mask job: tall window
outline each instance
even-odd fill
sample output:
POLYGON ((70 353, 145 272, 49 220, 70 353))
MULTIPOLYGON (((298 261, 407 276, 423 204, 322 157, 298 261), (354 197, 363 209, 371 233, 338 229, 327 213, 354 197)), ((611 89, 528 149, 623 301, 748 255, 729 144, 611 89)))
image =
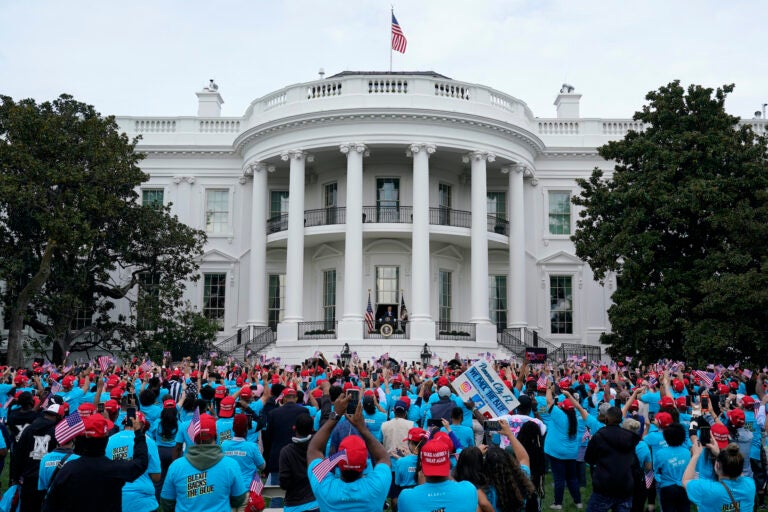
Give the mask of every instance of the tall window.
POLYGON ((497 192, 493 191, 489 191, 487 194, 487 214, 491 215, 503 220, 507 219, 506 197, 506 193, 502 191, 497 192))
POLYGON ((450 225, 450 211, 452 204, 452 188, 449 184, 439 183, 438 188, 439 216, 439 225, 450 225))
POLYGON ((572 276, 550 276, 550 302, 551 334, 573 334, 573 309, 572 280, 572 276))
POLYGON ((337 209, 338 203, 338 187, 336 182, 325 184, 324 191, 324 205, 326 209, 326 224, 337 224, 338 211, 337 209))
POLYGON ((497 332, 501 332, 506 328, 507 320, 507 301, 506 297, 507 275, 489 275, 489 312, 491 320, 497 327, 497 332))
MULTIPOLYGON (((439 272, 439 291, 439 320, 440 324, 451 323, 452 297, 452 272, 441 270, 439 272)), ((447 328, 447 326, 441 326, 441 328, 447 328)))
POLYGON ((161 187, 160 189, 142 189, 142 205, 146 206, 150 206, 154 208, 158 208, 163 206, 164 202, 164 191, 161 187))
POLYGON ((159 274, 150 272, 144 272, 139 275, 139 280, 137 310, 137 328, 140 330, 150 331, 157 329, 156 316, 158 312, 159 286, 159 274))
POLYGON ((226 282, 226 273, 205 273, 204 278, 203 303, 203 314, 205 317, 216 321, 219 326, 219 330, 224 330, 225 308, 226 282))
POLYGON ((398 304, 399 292, 399 267, 395 266, 378 266, 376 269, 376 300, 377 304, 398 304))
POLYGON ((399 222, 399 178, 377 178, 377 222, 399 222))
POLYGON ((333 324, 336 319, 336 269, 324 271, 323 277, 323 317, 326 324, 326 329, 333 329, 333 324))
POLYGON ((288 214, 289 196, 288 191, 272 191, 270 195, 270 218, 276 217, 284 214, 288 214))
POLYGON ((553 235, 567 235, 571 233, 570 193, 567 191, 549 191, 549 233, 553 235))
POLYGON ((206 232, 216 234, 230 232, 229 219, 229 190, 225 189, 208 189, 206 192, 206 232))
POLYGON ((92 322, 93 311, 89 308, 79 308, 76 313, 75 317, 72 322, 71 328, 73 331, 77 331, 86 327, 90 326, 92 322))
POLYGON ((284 314, 285 286, 285 274, 271 274, 269 277, 268 304, 268 326, 276 331, 278 323, 282 322, 284 314))

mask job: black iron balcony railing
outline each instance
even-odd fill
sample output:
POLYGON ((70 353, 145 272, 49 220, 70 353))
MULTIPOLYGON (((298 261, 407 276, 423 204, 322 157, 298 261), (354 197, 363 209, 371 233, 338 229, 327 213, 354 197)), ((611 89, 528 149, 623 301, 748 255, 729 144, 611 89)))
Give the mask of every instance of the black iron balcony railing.
POLYGON ((286 231, 288 228, 288 213, 275 216, 267 220, 267 234, 271 234, 276 233, 282 231, 286 231))
POLYGON ((321 321, 299 322, 298 325, 298 339, 337 339, 337 321, 329 321, 321 321))
POLYGON ((363 206, 363 223, 404 223, 411 224, 413 221, 412 210, 412 206, 363 206))
POLYGON ((471 212, 467 211, 456 210, 444 207, 430 208, 429 217, 429 223, 432 225, 440 225, 467 228, 471 228, 471 212))
POLYGON ((504 217, 489 214, 487 219, 488 225, 487 229, 489 233, 490 232, 499 234, 509 236, 509 221, 504 217))
POLYGON ((307 210, 304 213, 304 226, 307 227, 327 225, 345 224, 346 214, 345 216, 346 211, 344 207, 328 207, 323 209, 307 210))
POLYGON ((441 340, 470 340, 474 341, 476 338, 476 325, 472 323, 442 322, 436 322, 436 339, 441 340))

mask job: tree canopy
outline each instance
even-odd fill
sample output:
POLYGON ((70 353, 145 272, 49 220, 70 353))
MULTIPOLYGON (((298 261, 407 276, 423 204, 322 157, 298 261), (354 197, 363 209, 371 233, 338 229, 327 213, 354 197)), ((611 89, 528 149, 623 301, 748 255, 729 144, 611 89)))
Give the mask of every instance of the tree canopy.
POLYGON ((653 361, 661 357, 677 357, 695 361, 765 359, 768 354, 768 278, 768 168, 766 164, 766 141, 725 111, 724 102, 734 85, 713 89, 691 84, 686 90, 677 80, 646 95, 648 102, 633 118, 644 123, 644 131, 630 131, 623 140, 611 142, 597 149, 601 156, 616 163, 610 176, 595 168, 590 178, 577 180, 582 190, 572 201, 582 208, 573 238, 577 255, 589 264, 597 280, 604 280, 609 273, 617 273, 617 287, 608 313, 614 333, 602 336, 613 356, 638 355, 653 361))
POLYGON ((137 191, 149 177, 137 166, 143 156, 135 151, 136 142, 120 132, 113 117, 102 117, 94 108, 63 94, 57 100, 38 104, 32 98, 19 101, 0 96, 0 279, 4 285, 1 298, 9 329, 8 358, 11 365, 22 363, 22 331, 27 327, 52 344, 56 355, 74 347, 104 346, 137 351, 148 336, 136 326, 137 313, 155 329, 162 318, 172 318, 181 306, 185 280, 196 278, 197 263, 206 235, 181 223, 167 207, 141 204, 137 191), (127 300, 132 304, 131 314, 116 315, 116 301, 127 300))

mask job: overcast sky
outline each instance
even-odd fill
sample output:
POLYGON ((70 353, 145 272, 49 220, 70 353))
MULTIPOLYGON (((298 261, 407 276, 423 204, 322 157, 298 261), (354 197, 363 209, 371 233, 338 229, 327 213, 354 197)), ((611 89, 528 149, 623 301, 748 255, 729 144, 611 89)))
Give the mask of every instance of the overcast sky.
POLYGON ((95 1, 73 0, 0 0, 0 94, 21 98, 51 99, 66 91, 107 115, 196 115, 197 100, 194 94, 214 77, 224 99, 223 116, 241 116, 251 101, 289 84, 317 79, 318 68, 324 67, 328 75, 347 70, 388 70, 391 3, 408 41, 407 53, 394 55, 394 71, 432 70, 458 80, 488 85, 525 101, 538 117, 555 117, 553 101, 563 82, 571 83, 581 95, 582 117, 630 117, 644 102, 645 93, 674 79, 714 87, 730 82, 737 85, 727 104, 728 112, 748 119, 768 101, 768 65, 765 60, 767 12, 765 1, 738 1, 436 0, 167 0, 95 1))

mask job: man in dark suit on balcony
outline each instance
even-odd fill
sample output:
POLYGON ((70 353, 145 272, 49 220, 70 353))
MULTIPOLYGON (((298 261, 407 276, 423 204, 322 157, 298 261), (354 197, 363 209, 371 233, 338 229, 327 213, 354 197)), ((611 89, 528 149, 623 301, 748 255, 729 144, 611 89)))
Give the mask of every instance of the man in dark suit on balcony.
POLYGON ((387 309, 379 320, 380 323, 385 324, 389 324, 395 326, 397 319, 394 311, 392 305, 388 306, 387 305, 387 309))

